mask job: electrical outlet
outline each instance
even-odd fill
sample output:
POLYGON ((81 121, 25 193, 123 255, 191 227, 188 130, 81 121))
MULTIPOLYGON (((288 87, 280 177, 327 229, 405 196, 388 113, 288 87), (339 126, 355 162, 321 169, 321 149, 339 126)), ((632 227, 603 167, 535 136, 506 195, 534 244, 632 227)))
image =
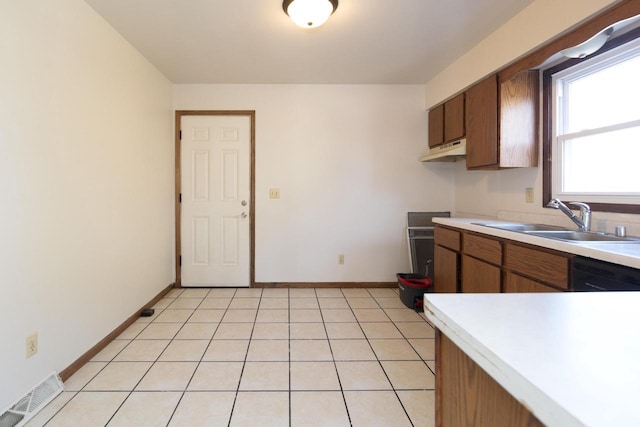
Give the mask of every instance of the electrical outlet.
POLYGON ((339 254, 338 257, 338 264, 343 265, 344 263, 344 254, 339 254))
POLYGON ((280 190, 276 188, 273 188, 269 189, 269 198, 272 199, 279 199, 280 197, 280 190))
POLYGON ((32 356, 37 353, 38 349, 38 337, 37 332, 26 337, 26 358, 28 358, 32 356))
POLYGON ((532 188, 526 188, 525 191, 525 199, 526 203, 534 203, 534 189, 532 188))

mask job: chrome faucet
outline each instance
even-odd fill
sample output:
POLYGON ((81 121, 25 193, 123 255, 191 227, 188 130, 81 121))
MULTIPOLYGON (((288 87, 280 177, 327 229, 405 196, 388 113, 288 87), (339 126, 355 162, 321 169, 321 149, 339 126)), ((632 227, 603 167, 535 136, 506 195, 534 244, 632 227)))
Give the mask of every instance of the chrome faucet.
POLYGON ((552 199, 547 205, 547 207, 558 209, 566 215, 578 226, 580 231, 590 231, 591 223, 591 210, 589 205, 585 203, 579 202, 569 202, 568 204, 573 206, 577 206, 580 210, 580 215, 579 217, 566 205, 558 199, 552 199))

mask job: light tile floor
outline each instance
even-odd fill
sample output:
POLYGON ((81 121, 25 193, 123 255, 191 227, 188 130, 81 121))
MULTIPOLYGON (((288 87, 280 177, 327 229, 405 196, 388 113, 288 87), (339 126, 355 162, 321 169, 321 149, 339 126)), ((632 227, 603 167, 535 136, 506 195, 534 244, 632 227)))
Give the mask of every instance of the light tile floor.
POLYGON ((29 422, 28 426, 283 426, 434 426, 434 331, 423 316, 403 305, 395 289, 215 289, 174 289, 156 305, 154 316, 140 319, 69 379, 65 384, 65 391, 29 422))

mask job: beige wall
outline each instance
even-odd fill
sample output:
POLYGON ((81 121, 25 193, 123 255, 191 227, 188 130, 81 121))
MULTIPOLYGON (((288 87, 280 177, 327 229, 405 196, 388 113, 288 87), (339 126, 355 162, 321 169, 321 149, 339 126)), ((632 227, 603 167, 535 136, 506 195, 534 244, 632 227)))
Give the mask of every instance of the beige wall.
POLYGON ((405 236, 406 215, 408 211, 449 210, 453 204, 453 170, 448 164, 428 168, 417 160, 425 152, 427 128, 423 86, 313 85, 175 85, 174 90, 175 109, 247 109, 256 111, 256 282, 312 282, 395 281, 395 273, 408 271, 408 257, 405 236), (280 188, 280 200, 269 200, 268 188, 280 188), (338 254, 345 254, 345 265, 337 265, 338 254))
POLYGON ((519 58, 534 50, 541 45, 574 27, 608 6, 619 2, 619 0, 536 0, 513 18, 507 22, 427 83, 425 89, 425 105, 428 109, 519 58))
POLYGON ((0 243, 0 330, 1 344, 0 411, 54 371, 60 372, 173 281, 173 160, 171 84, 81 0, 1 0, 0 5, 0 173, 0 243), (39 353, 25 360, 25 337, 34 331, 39 334, 39 353))

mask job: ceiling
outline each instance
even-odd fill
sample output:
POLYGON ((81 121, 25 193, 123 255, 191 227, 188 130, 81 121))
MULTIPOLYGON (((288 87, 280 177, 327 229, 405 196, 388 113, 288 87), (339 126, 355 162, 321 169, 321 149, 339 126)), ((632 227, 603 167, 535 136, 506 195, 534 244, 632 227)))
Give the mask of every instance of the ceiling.
POLYGON ((315 29, 303 29, 294 25, 283 11, 281 0, 85 0, 167 77, 172 83, 267 84, 424 84, 534 0, 340 0, 338 9, 325 25, 315 29))

